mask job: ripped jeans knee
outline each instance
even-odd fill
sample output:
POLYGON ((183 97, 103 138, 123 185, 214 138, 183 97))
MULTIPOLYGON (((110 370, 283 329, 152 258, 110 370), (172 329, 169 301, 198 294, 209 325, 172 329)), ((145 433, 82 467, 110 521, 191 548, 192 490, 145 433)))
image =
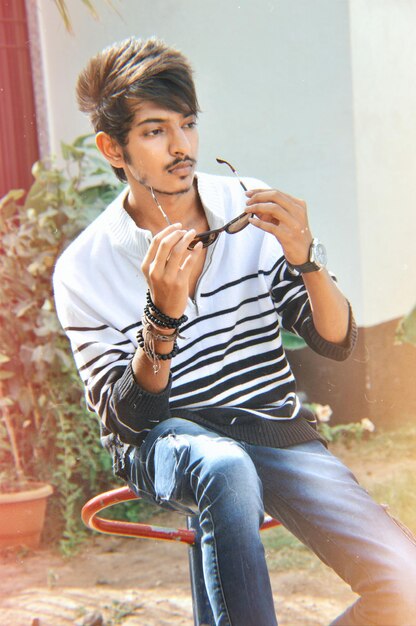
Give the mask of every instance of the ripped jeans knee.
POLYGON ((139 495, 165 508, 176 510, 188 514, 198 513, 198 503, 201 498, 201 491, 212 488, 218 492, 229 489, 233 493, 247 493, 247 484, 253 479, 257 486, 258 478, 251 460, 238 442, 218 435, 196 424, 177 418, 173 418, 159 424, 150 432, 143 445, 130 453, 130 484, 139 495), (242 489, 232 489, 238 486, 242 489))
POLYGON ((167 503, 174 505, 195 505, 195 501, 190 490, 187 470, 190 454, 190 443, 184 435, 169 434, 157 439, 153 448, 153 465, 158 470, 154 472, 153 481, 153 485, 155 501, 160 505, 167 503))
POLYGON ((131 488, 142 498, 168 510, 178 511, 187 515, 194 515, 198 510, 190 486, 187 471, 190 453, 190 445, 186 436, 174 433, 172 427, 158 434, 155 430, 140 448, 133 449, 130 453, 128 462, 129 470, 129 483, 131 488))

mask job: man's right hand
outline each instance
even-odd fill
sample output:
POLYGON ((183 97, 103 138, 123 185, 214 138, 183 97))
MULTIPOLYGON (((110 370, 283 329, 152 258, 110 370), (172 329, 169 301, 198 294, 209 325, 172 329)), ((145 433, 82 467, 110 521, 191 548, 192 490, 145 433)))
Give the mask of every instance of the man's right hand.
POLYGON ((187 231, 182 228, 181 224, 177 223, 167 227, 155 235, 144 259, 141 268, 149 286, 153 302, 164 314, 177 319, 182 316, 185 310, 189 294, 190 282, 193 271, 200 258, 202 250, 202 244, 198 243, 193 250, 188 250, 188 246, 197 232, 193 229, 187 231))

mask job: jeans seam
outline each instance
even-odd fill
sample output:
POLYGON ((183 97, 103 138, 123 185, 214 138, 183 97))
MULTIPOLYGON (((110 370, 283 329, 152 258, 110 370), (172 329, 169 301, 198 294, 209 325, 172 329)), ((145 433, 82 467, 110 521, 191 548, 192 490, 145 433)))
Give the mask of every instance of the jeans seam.
POLYGON ((389 508, 385 505, 380 505, 384 512, 393 523, 402 533, 411 544, 414 547, 416 547, 416 538, 412 531, 399 519, 395 517, 391 512, 390 514, 389 508))
MULTIPOLYGON (((209 516, 211 522, 213 538, 213 544, 215 564, 215 572, 217 580, 219 585, 222 601, 222 606, 225 611, 228 621, 229 625, 232 626, 230 617, 229 612, 226 601, 222 582, 219 569, 217 544, 215 534, 215 525, 213 521, 211 513, 208 509, 208 507, 202 507, 209 516)), ((193 469, 190 473, 190 477, 196 478, 197 484, 197 488, 199 488, 200 478, 193 469)), ((202 496, 207 500, 209 505, 213 504, 212 503, 206 494, 202 496)), ((200 510, 201 506, 197 502, 198 509, 200 510)), ((201 542, 200 543, 200 549, 202 549, 201 542)))

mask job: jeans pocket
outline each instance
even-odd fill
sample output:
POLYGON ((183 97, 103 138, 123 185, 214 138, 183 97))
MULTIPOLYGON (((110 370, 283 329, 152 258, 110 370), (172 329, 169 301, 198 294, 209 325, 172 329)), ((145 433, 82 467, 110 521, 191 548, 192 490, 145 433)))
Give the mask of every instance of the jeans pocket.
POLYGON ((399 528, 413 544, 416 547, 416 537, 412 531, 402 522, 391 513, 389 509, 389 505, 385 504, 381 504, 386 513, 390 518, 399 528))

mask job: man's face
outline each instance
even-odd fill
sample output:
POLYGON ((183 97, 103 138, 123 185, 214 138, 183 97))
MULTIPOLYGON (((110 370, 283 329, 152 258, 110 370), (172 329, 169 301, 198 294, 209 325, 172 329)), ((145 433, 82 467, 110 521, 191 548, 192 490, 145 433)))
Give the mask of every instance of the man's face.
POLYGON ((199 136, 196 126, 197 119, 195 114, 184 115, 161 107, 151 102, 143 102, 137 109, 132 127, 128 135, 128 143, 123 149, 124 169, 131 187, 138 183, 152 188, 157 192, 163 194, 174 195, 187 192, 192 187, 197 157, 199 136))

